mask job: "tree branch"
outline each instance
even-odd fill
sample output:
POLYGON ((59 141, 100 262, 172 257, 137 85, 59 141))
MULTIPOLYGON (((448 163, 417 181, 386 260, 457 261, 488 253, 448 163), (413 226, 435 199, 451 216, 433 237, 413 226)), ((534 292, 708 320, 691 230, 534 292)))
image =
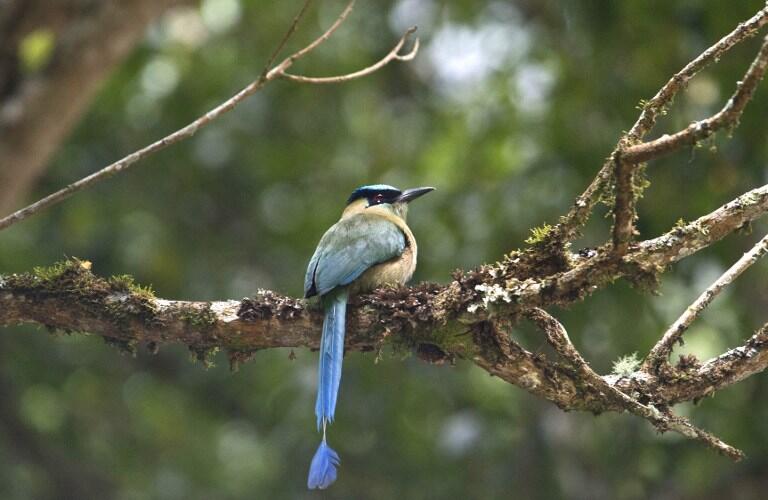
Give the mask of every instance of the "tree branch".
POLYGON ((188 0, 106 0, 94 3, 92 8, 83 9, 81 3, 70 0, 51 1, 25 0, 0 7, 0 127, 0 213, 7 213, 23 198, 45 169, 50 159, 84 112, 108 76, 129 54, 144 34, 148 25, 170 7, 192 2, 188 0), (55 40, 51 61, 38 72, 24 75, 18 56, 18 46, 25 36, 35 29, 47 29, 55 40))
POLYGON ((656 266, 665 266, 689 256, 709 246, 766 214, 768 210, 768 184, 746 193, 690 223, 678 225, 663 235, 655 238, 638 243, 635 260, 641 260, 646 264, 656 266))
POLYGON ((754 94, 755 90, 768 69, 768 37, 766 37, 757 55, 742 79, 737 84, 737 89, 723 108, 716 114, 706 119, 693 123, 683 130, 671 135, 665 135, 655 140, 629 147, 622 151, 622 159, 630 163, 638 163, 658 158, 672 152, 706 139, 716 132, 724 128, 736 126, 741 115, 754 94))
MULTIPOLYGON (((274 67, 269 67, 293 32, 301 16, 306 10, 309 0, 307 0, 275 51, 259 77, 230 98, 184 127, 149 145, 130 154, 98 171, 75 182, 58 191, 47 196, 28 206, 0 219, 0 231, 70 197, 77 192, 81 191, 103 180, 126 170, 141 160, 157 152, 192 136, 199 130, 233 109, 248 97, 259 91, 268 83, 284 76, 286 71, 299 59, 309 53, 327 40, 346 18, 354 5, 354 0, 350 1, 334 23, 318 38, 310 44, 287 57, 274 67)), ((395 56, 388 58, 383 65, 380 60, 373 70, 362 70, 369 74, 393 60, 408 60, 414 56, 417 45, 411 53, 400 56, 395 50, 395 56)), ((413 30, 409 30, 396 46, 399 49, 413 30)))
POLYGON ((656 371, 670 354, 675 343, 681 340, 683 334, 693 322, 724 288, 730 284, 749 267, 755 263, 768 252, 768 235, 766 235, 724 273, 697 298, 669 328, 650 352, 647 358, 646 363, 649 369, 656 371))
POLYGON ((621 155, 616 154, 614 159, 615 169, 614 175, 616 180, 615 185, 615 204, 613 210, 614 221, 613 232, 613 251, 615 256, 620 257, 626 253, 630 242, 635 232, 634 221, 636 217, 634 183, 634 166, 626 162, 621 155))
POLYGON ((585 191, 577 197, 572 207, 566 215, 562 217, 552 234, 552 239, 567 242, 573 240, 588 220, 599 198, 599 194, 605 189, 612 177, 614 165, 613 161, 614 155, 630 145, 640 142, 656 123, 656 119, 666 108, 678 92, 686 86, 688 81, 705 68, 718 60, 733 47, 754 36, 768 23, 768 5, 748 20, 741 23, 727 35, 707 49, 673 76, 657 93, 654 97, 644 104, 643 110, 630 131, 622 135, 613 151, 585 191))
POLYGON ((419 38, 416 39, 411 50, 403 55, 399 53, 405 43, 416 30, 416 27, 410 27, 399 41, 387 55, 372 65, 352 73, 326 77, 310 77, 283 72, 282 78, 302 83, 323 84, 343 82, 363 77, 371 74, 377 71, 393 61, 411 61, 416 55, 419 48, 419 38))
POLYGON ((616 384, 623 391, 631 390, 630 387, 656 387, 652 398, 672 405, 683 401, 696 401, 712 395, 717 391, 741 381, 768 368, 768 322, 741 346, 732 349, 701 364, 695 362, 676 369, 665 369, 658 374, 642 370, 624 378, 608 377, 610 382, 616 384))
POLYGON ((637 142, 642 140, 646 134, 652 130, 659 115, 663 114, 666 109, 680 90, 684 89, 689 81, 697 74, 711 64, 718 61, 727 51, 746 40, 756 35, 762 27, 768 24, 768 4, 751 18, 738 24, 734 30, 703 52, 677 73, 658 91, 656 95, 644 104, 643 109, 638 119, 627 134, 628 139, 632 142, 637 142))
POLYGON ((715 436, 703 430, 696 427, 684 418, 668 413, 662 412, 651 404, 645 405, 621 391, 594 372, 571 342, 563 325, 553 317, 541 309, 536 308, 527 312, 526 316, 538 326, 547 336, 548 341, 558 354, 574 366, 583 380, 592 385, 626 410, 649 421, 660 432, 672 430, 686 437, 700 441, 725 456, 737 461, 744 458, 744 453, 737 449, 725 443, 715 436))
MULTIPOLYGON (((639 285, 649 284, 653 287, 657 277, 668 266, 709 246, 767 213, 768 209, 768 185, 750 191, 692 222, 675 227, 665 234, 653 239, 638 242, 620 260, 615 258, 610 244, 584 254, 569 254, 565 259, 569 264, 564 269, 545 277, 530 277, 536 270, 531 270, 528 263, 521 265, 512 259, 501 263, 489 271, 495 275, 492 281, 504 286, 517 307, 546 307, 550 305, 567 305, 583 298, 622 276, 639 285)), ((538 260, 523 258, 519 260, 533 260, 534 265, 538 260)))

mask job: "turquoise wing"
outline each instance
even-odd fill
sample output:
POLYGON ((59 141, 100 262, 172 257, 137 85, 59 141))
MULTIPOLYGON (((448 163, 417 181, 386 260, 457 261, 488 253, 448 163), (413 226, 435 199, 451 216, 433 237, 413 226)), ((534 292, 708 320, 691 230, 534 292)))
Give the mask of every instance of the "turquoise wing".
POLYGON ((307 269, 304 287, 305 296, 324 295, 336 287, 350 284, 369 268, 376 264, 389 260, 402 254, 406 246, 405 235, 394 223, 375 215, 358 214, 340 221, 330 228, 321 239, 307 269))

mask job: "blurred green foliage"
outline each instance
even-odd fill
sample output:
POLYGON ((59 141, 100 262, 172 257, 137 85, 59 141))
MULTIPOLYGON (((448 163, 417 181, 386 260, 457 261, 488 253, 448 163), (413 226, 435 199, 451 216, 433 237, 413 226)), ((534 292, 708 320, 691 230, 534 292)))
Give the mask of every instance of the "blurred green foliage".
MULTIPOLYGON (((384 4, 360 0, 352 17, 331 40, 293 69, 302 74, 322 76, 359 69, 386 53, 407 26, 418 24, 423 47, 415 62, 394 64, 366 79, 328 87, 276 82, 190 140, 154 156, 136 168, 0 234, 0 271, 25 271, 71 255, 91 260, 98 274, 130 274, 162 297, 201 300, 244 297, 259 287, 299 295, 306 263, 323 231, 337 218, 347 194, 358 185, 380 181, 400 186, 435 185, 439 190, 415 204, 409 220, 421 246, 416 280, 448 281, 452 270, 496 260, 530 236, 529 228, 554 223, 591 179, 623 130, 631 126, 642 98, 647 99, 679 68, 765 4, 761 1, 535 2, 401 0, 384 4)), ((353 353, 346 358, 338 415, 330 437, 343 459, 339 482, 323 494, 305 492, 306 471, 318 437, 314 430, 315 353, 262 352, 233 375, 221 354, 216 367, 205 370, 181 347, 124 357, 95 337, 52 336, 29 327, 5 328, 0 336, 0 497, 9 499, 66 498, 55 477, 68 478, 100 498, 134 499, 349 498, 594 498, 762 498, 768 482, 768 379, 760 374, 681 412, 748 453, 750 459, 737 465, 674 435, 657 436, 647 424, 627 415, 568 414, 461 361, 455 367, 433 367, 418 361, 353 353)), ((204 0, 199 8, 175 10, 152 28, 143 44, 109 81, 32 195, 38 197, 83 176, 185 124, 255 78, 298 7, 298 1, 204 0)), ((682 309, 766 229, 762 222, 754 235, 737 235, 679 264, 663 278, 662 296, 645 295, 621 282, 558 315, 595 368, 606 374, 619 357, 647 350, 682 309)), ((650 165, 651 186, 639 206, 641 235, 652 238, 682 218, 690 221, 765 180, 768 154, 765 115, 768 99, 764 83, 731 138, 719 133, 709 148, 685 151, 650 165)), ((766 320, 765 263, 760 263, 715 303, 690 331, 683 351, 705 359, 737 343, 766 320)), ((758 39, 745 43, 694 80, 659 125, 657 133, 673 131, 720 108, 756 51, 758 39)), ((290 45, 301 47, 333 20, 343 3, 319 1, 290 45)), ((592 246, 607 238, 609 223, 602 207, 577 245, 592 246)), ((544 348, 542 337, 523 324, 517 336, 530 349, 544 348)), ((45 55, 45 40, 29 41, 30 63, 45 55)))

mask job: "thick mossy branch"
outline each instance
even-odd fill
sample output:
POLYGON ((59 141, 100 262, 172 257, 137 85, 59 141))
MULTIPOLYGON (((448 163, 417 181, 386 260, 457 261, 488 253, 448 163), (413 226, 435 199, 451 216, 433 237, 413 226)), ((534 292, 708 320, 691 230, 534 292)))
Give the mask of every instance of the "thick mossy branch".
MULTIPOLYGON (((354 299, 349 310, 347 348, 362 351, 379 350, 385 343, 399 350, 415 351, 422 359, 440 362, 458 357, 470 359, 492 373, 566 408, 600 411, 611 408, 597 392, 582 388, 572 372, 524 350, 499 334, 493 323, 504 317, 513 323, 521 312, 532 307, 567 306, 622 277, 643 288, 651 288, 666 266, 712 244, 768 211, 768 186, 763 186, 739 197, 695 221, 675 227, 663 236, 632 245, 621 259, 616 259, 609 246, 572 253, 548 231, 532 247, 512 252, 500 262, 473 270, 456 272, 448 285, 423 284, 413 288, 385 289, 354 299)), ((172 301, 156 298, 150 288, 140 287, 128 276, 99 277, 91 272, 90 262, 72 259, 47 268, 38 268, 29 273, 0 276, 0 324, 37 323, 51 330, 96 333, 129 351, 138 343, 145 343, 153 350, 167 342, 183 343, 197 354, 216 348, 246 355, 234 355, 235 364, 256 350, 274 347, 318 347, 322 314, 319 305, 263 290, 248 299, 213 302, 172 301)), ((668 394, 677 401, 698 398, 707 388, 699 385, 692 391, 668 394)), ((763 367, 762 361, 748 363, 751 374, 763 367)), ((705 367, 717 368, 722 361, 705 367)))
MULTIPOLYGON (((69 259, 47 267, 36 267, 31 273, 17 274, 3 277, 0 283, 0 291, 4 292, 3 298, 11 298, 11 294, 24 298, 16 305, 19 310, 34 312, 30 306, 52 302, 66 302, 86 317, 93 317, 104 323, 112 324, 112 329, 104 333, 117 339, 123 336, 120 331, 129 329, 134 322, 148 328, 155 326, 158 320, 155 315, 156 311, 155 296, 150 288, 138 286, 130 276, 114 276, 107 278, 96 277, 91 271, 91 262, 75 259, 69 259)), ((52 310, 36 312, 31 320, 45 326, 50 329, 78 330, 77 324, 72 324, 69 317, 63 317, 52 310)))
MULTIPOLYGON (((284 296, 262 289, 252 297, 239 301, 205 302, 172 301, 156 298, 151 289, 137 285, 130 276, 99 277, 92 272, 90 262, 73 258, 47 267, 36 268, 31 272, 0 277, 0 324, 32 322, 53 330, 94 333, 113 340, 146 342, 158 345, 168 342, 182 342, 194 350, 216 347, 245 351, 270 347, 317 347, 322 313, 316 302, 284 296)), ((392 342, 410 349, 418 347, 422 340, 456 349, 462 342, 454 339, 454 332, 446 327, 448 316, 455 316, 458 310, 450 311, 449 303, 458 308, 463 301, 457 296, 450 302, 443 287, 427 284, 411 289, 383 289, 353 300, 349 322, 349 347, 358 350, 373 350, 386 338, 392 336, 392 342), (413 321, 418 321, 420 330, 413 330, 413 321), (443 306, 434 308, 435 301, 440 301, 443 306)))
MULTIPOLYGON (((523 251, 518 256, 497 265, 457 274, 449 285, 422 284, 411 288, 384 288, 354 299, 349 306, 346 346, 348 350, 369 351, 391 346, 397 352, 415 352, 419 358, 436 364, 465 358, 504 380, 551 401, 566 410, 621 411, 621 407, 572 368, 526 350, 514 341, 514 327, 528 297, 526 288, 536 286, 541 292, 537 301, 546 304, 564 304, 577 300, 585 294, 560 292, 558 275, 571 273, 591 262, 600 267, 601 254, 567 268, 553 278, 512 279, 507 275, 514 270, 533 273, 526 263, 535 260, 523 251), (512 287, 503 287, 498 283, 510 283, 512 287)), ((153 352, 166 343, 184 343, 197 359, 206 363, 214 350, 227 350, 233 368, 259 350, 277 347, 318 347, 323 313, 315 302, 291 298, 264 289, 241 301, 197 302, 163 300, 125 276, 99 277, 92 272, 90 262, 71 259, 47 268, 37 268, 33 272, 0 277, 0 325, 35 323, 52 330, 100 335, 124 351, 131 352, 138 344, 145 344, 153 352)), ((747 345, 696 367, 671 368, 661 376, 640 371, 606 376, 604 380, 621 390, 663 404, 697 399, 768 367, 768 345, 763 331, 751 339, 747 345)), ((605 283, 604 270, 595 269, 596 283, 605 283)), ((613 280, 628 271, 620 267, 613 267, 613 280)), ((586 272, 587 281, 594 275, 586 272)))

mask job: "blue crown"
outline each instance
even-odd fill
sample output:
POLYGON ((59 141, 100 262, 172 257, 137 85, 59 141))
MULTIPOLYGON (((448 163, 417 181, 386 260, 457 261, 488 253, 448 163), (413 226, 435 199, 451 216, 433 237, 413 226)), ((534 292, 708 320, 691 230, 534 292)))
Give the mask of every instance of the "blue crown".
POLYGON ((379 184, 375 184, 373 185, 368 185, 362 186, 354 190, 348 199, 347 204, 362 198, 367 198, 379 193, 383 194, 388 198, 393 198, 398 196, 402 193, 401 190, 389 185, 379 184))

